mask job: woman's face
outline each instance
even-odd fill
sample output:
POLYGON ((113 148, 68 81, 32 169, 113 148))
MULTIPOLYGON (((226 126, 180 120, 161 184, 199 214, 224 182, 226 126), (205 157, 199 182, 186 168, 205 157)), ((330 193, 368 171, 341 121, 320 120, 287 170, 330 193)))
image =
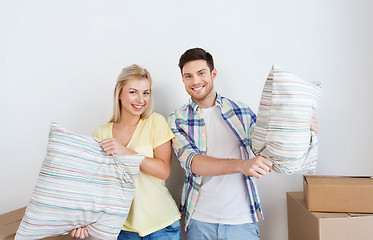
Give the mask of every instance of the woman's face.
POLYGON ((143 79, 133 78, 127 80, 119 96, 119 100, 121 101, 122 107, 122 112, 124 111, 125 113, 140 117, 141 114, 144 113, 148 106, 150 99, 151 90, 150 89, 150 84, 149 80, 144 78, 143 79))

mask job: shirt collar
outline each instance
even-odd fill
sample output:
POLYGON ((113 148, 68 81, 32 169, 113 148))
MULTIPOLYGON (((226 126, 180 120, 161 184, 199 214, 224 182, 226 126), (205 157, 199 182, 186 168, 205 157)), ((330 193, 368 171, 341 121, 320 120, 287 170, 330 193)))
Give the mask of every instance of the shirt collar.
MULTIPOLYGON (((189 101, 189 105, 192 109, 194 113, 200 108, 191 98, 189 101)), ((216 93, 217 95, 215 104, 218 105, 220 105, 221 107, 222 103, 222 99, 221 95, 217 92, 216 93)))

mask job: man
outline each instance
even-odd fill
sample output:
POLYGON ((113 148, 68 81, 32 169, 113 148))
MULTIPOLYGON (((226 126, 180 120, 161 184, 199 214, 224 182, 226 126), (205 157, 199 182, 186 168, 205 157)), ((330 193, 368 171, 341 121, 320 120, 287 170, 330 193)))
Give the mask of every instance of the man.
POLYGON ((249 136, 250 128, 256 122, 256 117, 249 107, 240 102, 234 101, 220 95, 214 90, 214 81, 217 75, 211 54, 200 48, 188 49, 180 58, 179 65, 186 91, 191 97, 190 102, 170 115, 168 122, 175 136, 173 140, 173 146, 175 153, 186 173, 185 182, 181 200, 182 210, 185 210, 185 222, 188 240, 214 239, 260 239, 258 231, 257 223, 263 216, 257 189, 253 178, 260 178, 271 171, 272 162, 267 159, 259 156, 250 158, 250 141, 249 136))

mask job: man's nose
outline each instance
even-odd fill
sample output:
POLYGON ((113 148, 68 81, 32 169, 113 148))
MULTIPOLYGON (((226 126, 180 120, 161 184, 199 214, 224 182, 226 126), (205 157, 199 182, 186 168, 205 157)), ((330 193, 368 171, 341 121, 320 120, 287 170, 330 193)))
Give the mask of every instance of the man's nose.
POLYGON ((197 73, 197 75, 194 75, 192 78, 193 82, 196 83, 200 81, 200 77, 197 73))

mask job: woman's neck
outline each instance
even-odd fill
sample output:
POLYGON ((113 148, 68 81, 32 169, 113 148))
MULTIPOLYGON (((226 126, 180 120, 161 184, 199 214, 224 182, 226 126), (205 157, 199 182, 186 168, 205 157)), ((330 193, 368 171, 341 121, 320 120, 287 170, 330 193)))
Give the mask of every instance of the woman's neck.
POLYGON ((124 112, 121 112, 121 114, 120 121, 116 124, 118 128, 125 129, 130 129, 136 127, 138 123, 140 120, 140 116, 136 116, 128 114, 124 112))

